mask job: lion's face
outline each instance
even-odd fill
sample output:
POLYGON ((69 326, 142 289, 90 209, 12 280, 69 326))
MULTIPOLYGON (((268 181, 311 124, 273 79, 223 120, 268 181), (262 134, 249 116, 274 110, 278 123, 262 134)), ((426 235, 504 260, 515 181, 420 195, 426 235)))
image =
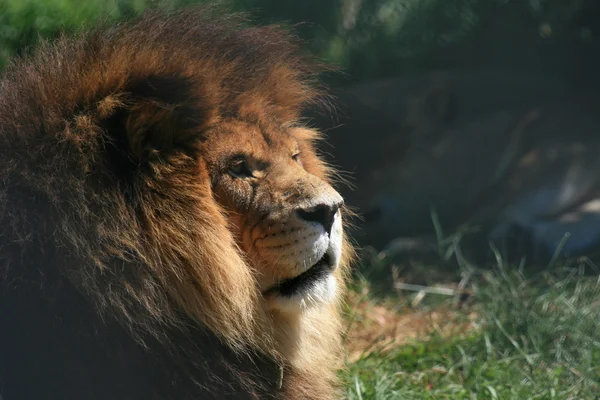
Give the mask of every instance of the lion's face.
POLYGON ((342 245, 341 196, 324 180, 325 168, 314 152, 311 142, 314 132, 304 129, 273 126, 260 126, 237 122, 230 122, 219 126, 208 132, 204 148, 216 199, 229 214, 235 236, 240 247, 255 268, 257 282, 270 308, 284 312, 297 312, 317 304, 330 302, 335 298, 336 286, 336 271, 340 262, 342 245))

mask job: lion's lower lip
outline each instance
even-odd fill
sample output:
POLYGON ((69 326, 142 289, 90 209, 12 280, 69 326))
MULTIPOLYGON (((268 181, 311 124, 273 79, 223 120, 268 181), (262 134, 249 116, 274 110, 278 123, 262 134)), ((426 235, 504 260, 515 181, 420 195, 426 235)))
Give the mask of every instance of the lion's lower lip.
POLYGON ((281 282, 272 287, 265 292, 264 295, 269 295, 273 294, 283 296, 291 296, 307 289, 314 283, 323 279, 332 271, 330 255, 326 253, 316 264, 298 276, 281 282))

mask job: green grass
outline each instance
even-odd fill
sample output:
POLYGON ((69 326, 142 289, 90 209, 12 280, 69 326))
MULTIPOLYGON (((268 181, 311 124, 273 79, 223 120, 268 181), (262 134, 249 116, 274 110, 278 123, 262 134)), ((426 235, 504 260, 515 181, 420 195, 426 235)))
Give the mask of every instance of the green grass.
POLYGON ((474 292, 468 310, 478 313, 474 328, 461 337, 445 338, 435 332, 429 340, 415 341, 387 352, 366 351, 358 361, 348 364, 343 376, 346 384, 346 398, 351 399, 547 399, 600 399, 600 278, 590 275, 590 265, 584 261, 568 263, 559 268, 555 267, 548 271, 527 276, 522 266, 506 266, 500 258, 492 269, 479 270, 462 263, 463 276, 470 276, 468 287, 474 292))
POLYGON ((0 69, 4 66, 11 58, 35 48, 41 38, 51 39, 62 33, 72 33, 92 27, 101 19, 114 23, 124 18, 133 16, 150 7, 160 6, 171 9, 184 6, 192 2, 199 3, 207 0, 87 0, 83 1, 75 0, 0 0, 0 69))

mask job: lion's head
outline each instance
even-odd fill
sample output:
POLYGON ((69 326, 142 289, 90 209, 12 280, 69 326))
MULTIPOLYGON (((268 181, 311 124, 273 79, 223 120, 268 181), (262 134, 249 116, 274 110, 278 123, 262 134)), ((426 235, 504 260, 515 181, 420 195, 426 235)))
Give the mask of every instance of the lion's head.
MULTIPOLYGON (((143 347, 156 340, 172 354, 183 354, 191 379, 203 388, 228 379, 204 378, 214 373, 206 365, 221 365, 232 380, 261 382, 263 372, 235 357, 261 353, 283 368, 286 398, 325 398, 332 396, 339 353, 339 303, 350 253, 342 228, 342 198, 331 186, 333 171, 320 160, 313 145, 320 135, 302 122, 304 108, 323 102, 317 79, 321 68, 299 51, 294 39, 277 27, 245 28, 237 18, 217 17, 205 8, 171 14, 149 13, 126 24, 43 45, 32 58, 19 61, 6 72, 0 91, 0 243, 10 279, 19 280, 26 272, 55 271, 69 283, 54 286, 76 288, 99 316, 88 328, 93 332, 113 317, 143 347), (203 344, 196 331, 209 332, 237 356, 203 344), (240 363, 243 373, 231 373, 231 365, 240 363)), ((172 361, 168 359, 147 377, 165 372, 172 361)), ((40 280, 54 279, 44 272, 40 280)), ((79 360, 78 353, 68 360, 79 360)))
POLYGON ((317 136, 312 130, 265 123, 259 125, 237 121, 228 121, 208 130, 204 150, 215 193, 215 199, 227 210, 239 246, 255 271, 258 287, 266 299, 269 308, 286 313, 302 312, 305 308, 333 301, 336 296, 337 270, 341 260, 342 244, 342 198, 326 180, 324 167, 316 155, 311 143, 317 136))

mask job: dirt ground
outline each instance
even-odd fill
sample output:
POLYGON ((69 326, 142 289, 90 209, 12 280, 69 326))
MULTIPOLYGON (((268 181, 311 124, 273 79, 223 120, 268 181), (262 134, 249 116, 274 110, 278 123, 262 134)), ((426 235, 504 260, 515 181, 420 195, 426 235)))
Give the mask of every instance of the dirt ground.
POLYGON ((413 309, 408 306, 402 306, 399 310, 395 310, 392 304, 374 304, 372 300, 367 300, 358 294, 351 294, 349 303, 352 314, 349 320, 345 345, 349 362, 355 361, 363 355, 375 350, 386 352, 416 339, 423 340, 435 333, 445 337, 450 337, 464 334, 469 331, 477 328, 476 313, 468 309, 458 309, 449 304, 429 309, 413 309))

